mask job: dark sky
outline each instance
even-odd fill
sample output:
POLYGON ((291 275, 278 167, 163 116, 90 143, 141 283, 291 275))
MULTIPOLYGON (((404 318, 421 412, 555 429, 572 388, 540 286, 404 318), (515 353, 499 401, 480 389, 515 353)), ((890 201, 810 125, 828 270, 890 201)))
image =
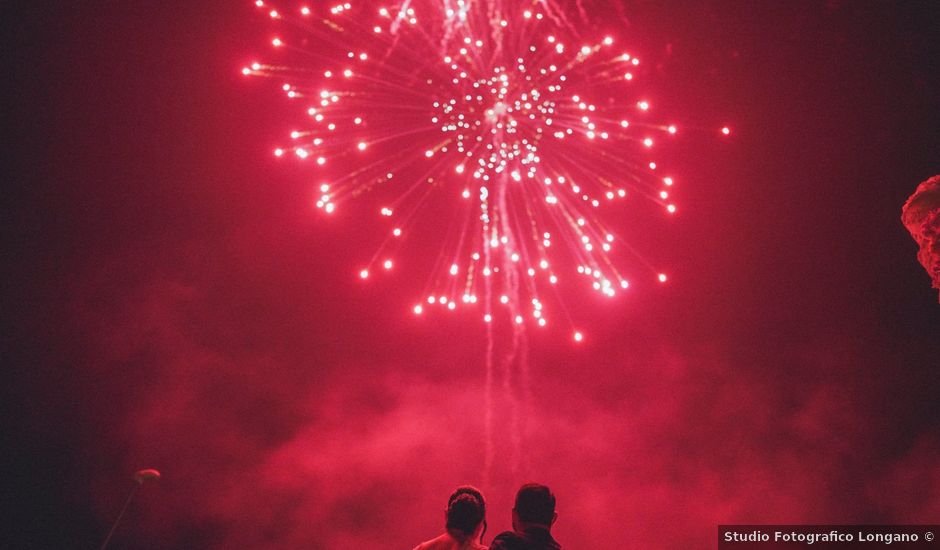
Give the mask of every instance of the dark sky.
MULTIPOLYGON (((481 484, 484 332, 477 320, 459 316, 418 321, 405 314, 421 284, 403 274, 365 286, 354 277, 370 234, 354 215, 328 221, 311 207, 312 185, 303 167, 270 156, 297 117, 269 82, 241 78, 239 67, 263 49, 270 32, 250 2, 112 3, 2 5, 2 11, 4 224, 3 373, 5 541, 17 548, 94 548, 101 542, 139 467, 159 468, 165 479, 140 491, 115 539, 115 548, 407 548, 438 533, 445 498, 456 484, 481 484)), ((529 337, 530 392, 523 458, 509 465, 510 435, 497 409, 497 466, 488 487, 491 535, 508 527, 512 492, 525 480, 548 482, 559 498, 558 540, 580 548, 709 547, 718 523, 931 522, 940 516, 940 306, 899 218, 900 207, 919 182, 940 172, 940 18, 932 2, 831 2, 626 2, 615 29, 646 61, 645 84, 662 109, 690 125, 734 127, 733 140, 690 134, 670 161, 682 179, 682 212, 651 252, 672 269, 672 284, 612 302, 584 298, 574 306, 590 321, 591 336, 581 347, 547 334, 529 337)))

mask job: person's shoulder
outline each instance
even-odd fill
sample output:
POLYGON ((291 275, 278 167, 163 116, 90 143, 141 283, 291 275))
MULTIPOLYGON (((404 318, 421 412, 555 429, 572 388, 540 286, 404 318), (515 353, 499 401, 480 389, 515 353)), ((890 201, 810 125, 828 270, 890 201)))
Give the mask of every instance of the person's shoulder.
POLYGON ((512 531, 504 531, 495 537, 490 546, 489 550, 511 550, 522 547, 519 545, 525 541, 519 534, 512 531))
POLYGON ((415 547, 414 550, 433 550, 442 546, 446 539, 446 535, 442 535, 432 539, 424 542, 415 547))

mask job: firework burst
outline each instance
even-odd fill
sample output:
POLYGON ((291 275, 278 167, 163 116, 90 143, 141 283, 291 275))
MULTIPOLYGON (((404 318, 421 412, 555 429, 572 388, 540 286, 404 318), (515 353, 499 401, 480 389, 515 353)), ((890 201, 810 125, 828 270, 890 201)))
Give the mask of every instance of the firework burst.
MULTIPOLYGON (((271 41, 274 61, 252 63, 242 69, 244 75, 276 78, 285 95, 304 110, 307 119, 274 154, 312 162, 321 178, 316 206, 331 215, 351 199, 368 194, 387 225, 387 238, 357 272, 363 280, 391 268, 406 239, 417 234, 439 238, 438 255, 427 268, 427 290, 409 307, 419 316, 434 308, 475 310, 483 321, 491 324, 500 313, 517 327, 549 325, 547 303, 561 282, 578 280, 610 298, 630 287, 631 276, 664 284, 668 279, 620 240, 604 217, 623 199, 644 199, 667 216, 678 211, 672 196, 674 182, 651 157, 656 140, 677 134, 677 125, 652 121, 650 100, 634 92, 640 59, 618 47, 613 35, 583 40, 554 2, 448 1, 436 3, 300 5, 288 9, 260 0, 255 2, 278 27, 271 41)), ((558 299, 553 300, 577 342, 584 337, 558 299)))

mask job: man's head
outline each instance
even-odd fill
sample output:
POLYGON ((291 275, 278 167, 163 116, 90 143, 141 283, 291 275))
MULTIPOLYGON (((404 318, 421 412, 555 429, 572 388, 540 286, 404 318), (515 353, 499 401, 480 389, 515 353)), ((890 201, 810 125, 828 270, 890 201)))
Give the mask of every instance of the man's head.
POLYGON ((486 528, 485 515, 485 501, 481 492, 472 486, 460 486, 452 493, 448 500, 448 505, 445 511, 445 524, 448 531, 458 540, 463 541, 475 536, 481 537, 486 528))
POLYGON ((555 507, 556 503, 555 496, 547 486, 534 483, 529 483, 522 486, 517 493, 513 513, 513 526, 516 531, 521 531, 528 527, 538 526, 548 529, 553 525, 557 518, 555 507))

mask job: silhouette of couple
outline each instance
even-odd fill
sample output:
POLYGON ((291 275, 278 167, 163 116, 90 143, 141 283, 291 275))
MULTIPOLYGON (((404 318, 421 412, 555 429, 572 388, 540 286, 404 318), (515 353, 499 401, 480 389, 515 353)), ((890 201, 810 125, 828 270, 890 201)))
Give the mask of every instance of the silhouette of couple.
MULTIPOLYGON (((552 538, 550 531, 557 518, 555 510, 555 497, 547 486, 531 483, 522 486, 517 493, 512 514, 513 531, 506 531, 495 537, 488 550, 560 550, 561 546, 552 538)), ((487 550, 482 542, 486 529, 486 506, 482 493, 474 487, 463 486, 457 488, 449 498, 445 514, 445 533, 436 538, 418 545, 414 550, 487 550)))

